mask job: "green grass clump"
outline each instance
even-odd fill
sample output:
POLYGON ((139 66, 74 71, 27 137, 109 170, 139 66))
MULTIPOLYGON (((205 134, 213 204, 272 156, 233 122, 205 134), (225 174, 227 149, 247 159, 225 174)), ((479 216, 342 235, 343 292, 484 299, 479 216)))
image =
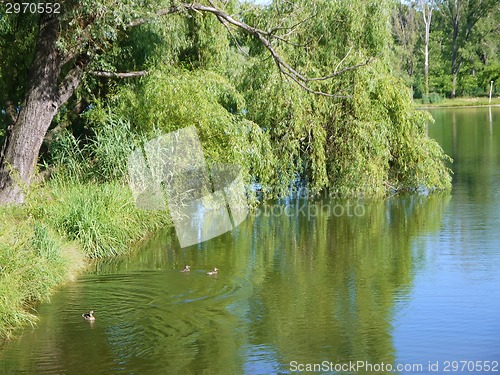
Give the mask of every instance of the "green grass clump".
POLYGON ((129 188, 117 182, 102 184, 93 183, 65 185, 54 182, 49 187, 50 196, 49 200, 50 204, 42 205, 36 214, 41 218, 46 217, 49 221, 51 226, 57 230, 59 234, 70 240, 76 240, 81 246, 86 256, 90 258, 101 258, 119 255, 127 252, 131 244, 139 240, 155 230, 168 224, 169 220, 165 212, 141 210, 135 207, 133 198, 129 188))
POLYGON ((67 279, 72 270, 72 266, 76 266, 78 262, 69 262, 69 256, 64 255, 61 250, 63 245, 59 238, 44 225, 33 221, 24 209, 8 207, 0 209, 0 338, 12 338, 16 328, 26 324, 32 324, 36 321, 36 317, 33 313, 34 302, 46 300, 54 287, 67 279))

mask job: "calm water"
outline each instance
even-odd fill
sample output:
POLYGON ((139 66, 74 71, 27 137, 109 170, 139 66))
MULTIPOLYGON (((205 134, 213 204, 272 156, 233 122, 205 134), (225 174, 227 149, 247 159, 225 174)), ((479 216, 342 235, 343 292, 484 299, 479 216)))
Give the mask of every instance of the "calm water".
MULTIPOLYGON (((160 233, 129 258, 96 264, 93 270, 75 282, 59 289, 50 302, 39 306, 40 321, 36 330, 27 329, 19 340, 4 345, 0 354, 0 372, 11 374, 262 374, 293 373, 306 364, 347 364, 361 361, 373 366, 405 364, 423 365, 401 373, 444 373, 446 361, 500 361, 500 108, 433 110, 437 122, 428 129, 454 160, 454 187, 452 196, 398 197, 379 202, 353 201, 321 201, 314 205, 303 200, 283 202, 281 206, 268 205, 245 221, 237 230, 195 247, 180 250, 170 230, 160 233), (81 313, 94 308, 97 319, 93 324, 82 320, 81 313), (222 271, 215 277, 206 276, 206 272, 216 265, 222 271), (189 275, 178 272, 186 263, 194 269, 189 275), (324 214, 315 215, 319 206, 324 214)), ((366 371, 360 366, 357 373, 389 373, 386 367, 366 371)), ((474 367, 461 371, 461 363, 456 373, 483 373, 474 367)), ((315 373, 350 373, 323 368, 315 373)))

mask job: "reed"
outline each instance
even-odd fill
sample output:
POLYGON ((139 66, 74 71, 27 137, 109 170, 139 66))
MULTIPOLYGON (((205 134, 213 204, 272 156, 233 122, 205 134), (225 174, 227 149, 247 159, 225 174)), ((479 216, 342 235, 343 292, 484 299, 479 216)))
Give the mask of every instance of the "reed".
POLYGON ((64 185, 54 181, 50 186, 51 204, 45 206, 42 215, 48 219, 51 226, 57 230, 59 234, 69 240, 76 240, 81 246, 86 256, 90 258, 101 258, 119 255, 127 252, 131 244, 139 240, 155 230, 170 223, 165 212, 144 211, 135 207, 132 195, 128 187, 116 182, 99 184, 95 183, 64 185))
POLYGON ((0 338, 13 338, 16 329, 23 325, 36 323, 34 304, 39 301, 47 300, 53 288, 68 279, 82 263, 70 261, 69 250, 67 255, 62 252, 64 248, 71 249, 70 245, 64 241, 45 225, 32 219, 28 214, 27 210, 9 207, 0 209, 0 338))

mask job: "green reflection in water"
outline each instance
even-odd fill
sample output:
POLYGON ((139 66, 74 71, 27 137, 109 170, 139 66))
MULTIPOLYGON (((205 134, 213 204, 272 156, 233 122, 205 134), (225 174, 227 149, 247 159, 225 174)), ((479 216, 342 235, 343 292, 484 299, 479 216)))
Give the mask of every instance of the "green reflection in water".
POLYGON ((491 188, 498 185, 498 169, 500 162, 500 107, 491 107, 487 108, 474 108, 449 110, 443 109, 430 111, 439 126, 429 126, 429 135, 438 141, 446 153, 454 159, 453 167, 454 173, 453 179, 454 193, 459 195, 459 199, 471 198, 476 203, 485 203, 494 198, 498 199, 498 191, 491 188))
POLYGON ((96 263, 94 270, 81 280, 62 289, 49 304, 41 305, 42 320, 39 328, 10 345, 4 358, 6 369, 23 368, 46 373, 57 373, 75 366, 85 373, 158 373, 163 368, 172 373, 200 374, 204 370, 212 374, 271 373, 288 370, 290 361, 307 362, 365 360, 371 363, 394 362, 394 349, 391 336, 391 320, 396 301, 402 299, 411 287, 414 261, 411 247, 414 236, 438 229, 448 197, 434 195, 429 197, 399 197, 377 202, 360 201, 365 214, 361 216, 335 216, 326 214, 326 207, 346 207, 348 202, 334 201, 309 202, 301 200, 265 206, 241 225, 237 231, 188 249, 179 249, 170 230, 160 233, 129 258, 96 263), (94 324, 82 321, 79 314, 89 308, 94 308, 97 319, 94 324), (222 270, 216 277, 207 276, 205 272, 215 266, 222 270), (178 272, 186 264, 190 264, 194 270, 188 275, 178 272), (19 350, 12 358, 7 354, 19 350), (308 217, 307 211, 318 215, 308 217), (314 206, 324 210, 310 210, 314 206))

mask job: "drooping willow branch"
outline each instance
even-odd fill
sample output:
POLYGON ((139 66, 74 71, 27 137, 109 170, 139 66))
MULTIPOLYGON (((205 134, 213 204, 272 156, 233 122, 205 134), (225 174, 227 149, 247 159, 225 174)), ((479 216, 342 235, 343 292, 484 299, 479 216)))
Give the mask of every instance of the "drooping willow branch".
MULTIPOLYGON (((275 29, 267 32, 258 28, 249 25, 236 19, 222 10, 214 6, 210 6, 194 3, 185 3, 180 5, 160 10, 153 14, 152 18, 191 10, 198 13, 210 13, 216 16, 218 20, 226 26, 230 25, 243 30, 257 39, 270 53, 278 68, 282 74, 296 83, 302 88, 307 91, 314 94, 330 97, 338 97, 338 95, 329 93, 314 89, 309 86, 309 82, 320 81, 329 79, 339 75, 347 71, 356 69, 369 63, 371 59, 359 64, 350 66, 337 70, 350 53, 350 50, 337 66, 334 72, 328 75, 319 77, 308 77, 298 71, 288 64, 279 54, 271 44, 271 38, 275 38, 286 42, 283 37, 274 35, 275 29)), ((129 27, 137 26, 149 22, 151 18, 139 18, 129 23, 129 27)))

